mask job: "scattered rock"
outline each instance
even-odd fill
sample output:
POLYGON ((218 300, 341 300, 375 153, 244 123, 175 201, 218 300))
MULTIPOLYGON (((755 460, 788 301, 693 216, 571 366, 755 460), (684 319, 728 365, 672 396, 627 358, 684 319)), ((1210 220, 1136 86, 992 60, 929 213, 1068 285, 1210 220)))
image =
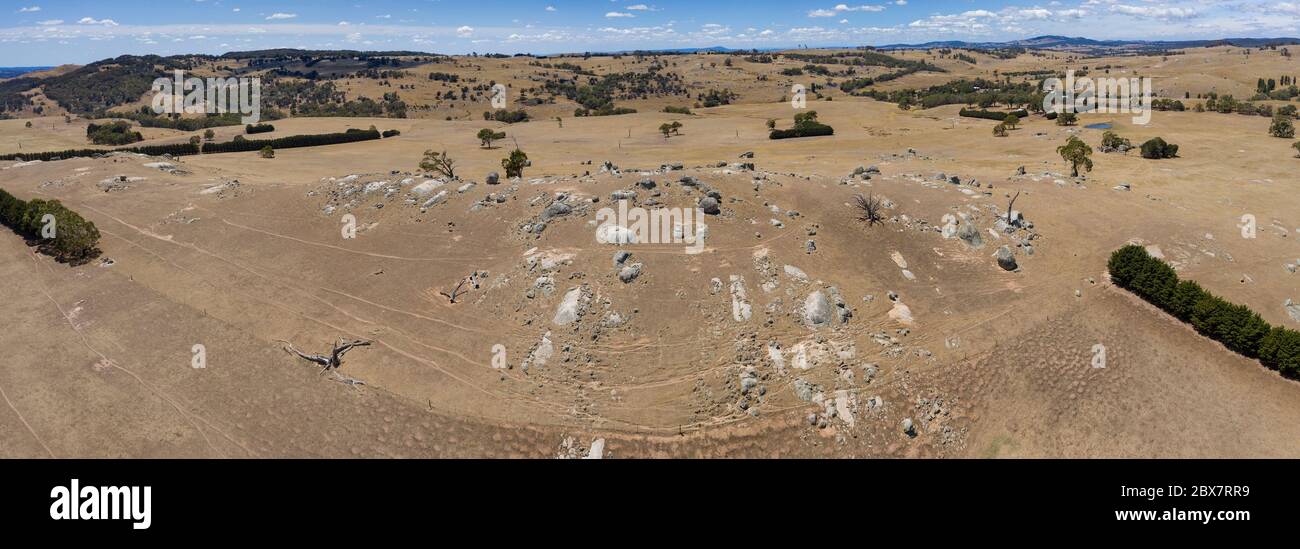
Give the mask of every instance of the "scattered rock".
POLYGON ((1014 254, 1009 246, 1001 246, 996 253, 997 264, 1006 271, 1015 271, 1018 267, 1014 254))
POLYGON ((643 264, 639 263, 637 263, 624 267, 619 273, 619 279, 624 283, 629 283, 633 281, 641 275, 643 268, 643 264))
POLYGON ((582 299, 584 295, 584 290, 580 287, 576 287, 571 289, 566 293, 557 309, 552 322, 558 326, 566 326, 578 320, 583 313, 582 304, 582 299))
POLYGON ((717 199, 708 196, 701 198, 698 204, 700 209, 706 214, 711 215, 717 215, 721 213, 720 209, 720 205, 717 199))
POLYGON ((565 216, 572 212, 572 207, 560 201, 555 201, 548 206, 541 214, 541 219, 544 221, 548 221, 554 218, 565 216))
POLYGON ((804 303, 804 311, 803 315, 806 324, 811 327, 819 327, 828 324, 831 319, 831 305, 825 294, 821 291, 814 291, 807 296, 804 303))

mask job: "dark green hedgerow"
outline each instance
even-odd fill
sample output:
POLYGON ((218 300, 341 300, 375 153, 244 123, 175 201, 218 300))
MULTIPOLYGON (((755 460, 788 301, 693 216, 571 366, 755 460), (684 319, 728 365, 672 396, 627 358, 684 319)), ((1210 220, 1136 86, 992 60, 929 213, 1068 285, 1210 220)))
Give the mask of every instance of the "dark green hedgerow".
POLYGON ((1193 326, 1198 332, 1223 344, 1230 350, 1247 357, 1260 359, 1262 363, 1290 378, 1300 378, 1300 332, 1281 327, 1270 326, 1261 316, 1246 306, 1232 303, 1210 293, 1193 281, 1180 281, 1175 271, 1160 259, 1152 257, 1140 246, 1128 245, 1113 253, 1107 266, 1112 280, 1118 286, 1130 291, 1193 326))

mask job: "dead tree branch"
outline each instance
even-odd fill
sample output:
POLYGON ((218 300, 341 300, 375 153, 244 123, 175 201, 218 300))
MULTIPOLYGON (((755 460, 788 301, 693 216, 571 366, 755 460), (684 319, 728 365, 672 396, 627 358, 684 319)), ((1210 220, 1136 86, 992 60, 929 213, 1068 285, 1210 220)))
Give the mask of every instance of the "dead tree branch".
POLYGON ((473 289, 480 289, 480 273, 477 271, 462 279, 453 291, 449 294, 443 290, 438 293, 448 298, 451 304, 455 304, 458 297, 470 290, 466 289, 463 293, 462 290, 467 284, 473 289))
POLYGON ((353 348, 370 346, 373 342, 366 340, 357 340, 351 341, 340 338, 329 355, 311 354, 304 353, 298 350, 290 342, 280 340, 285 346, 285 351, 308 361, 322 366, 321 375, 330 370, 336 370, 341 367, 343 356, 353 348))

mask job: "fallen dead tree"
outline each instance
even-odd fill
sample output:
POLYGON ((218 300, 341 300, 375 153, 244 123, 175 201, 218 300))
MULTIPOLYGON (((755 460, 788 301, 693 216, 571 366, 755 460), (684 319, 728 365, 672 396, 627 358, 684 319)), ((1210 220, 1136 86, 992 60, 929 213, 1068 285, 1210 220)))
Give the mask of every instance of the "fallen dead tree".
POLYGON ((373 342, 366 340, 357 340, 351 341, 340 338, 329 355, 309 354, 299 351, 290 342, 279 340, 285 345, 284 350, 303 359, 322 366, 321 374, 340 368, 343 356, 353 348, 370 346, 373 342))

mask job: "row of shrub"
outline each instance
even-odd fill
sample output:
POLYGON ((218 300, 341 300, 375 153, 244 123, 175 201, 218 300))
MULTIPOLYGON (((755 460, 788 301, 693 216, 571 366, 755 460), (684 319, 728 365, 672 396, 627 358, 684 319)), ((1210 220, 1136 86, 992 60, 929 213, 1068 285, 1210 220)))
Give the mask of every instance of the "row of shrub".
POLYGON ((57 151, 19 153, 0 155, 0 160, 33 161, 37 160, 49 161, 80 157, 92 157, 113 152, 128 152, 156 156, 168 155, 175 156, 182 156, 199 154, 199 146, 188 143, 183 144, 157 145, 111 149, 76 149, 57 151))
POLYGON ((0 188, 0 223, 9 228, 29 242, 37 245, 40 251, 60 261, 78 265, 86 263, 100 254, 97 244, 101 234, 93 223, 84 219, 77 213, 64 207, 59 201, 36 199, 27 202, 17 198, 0 188))
POLYGON ((269 133, 275 131, 275 127, 271 124, 258 124, 256 125, 250 124, 245 126, 245 133, 250 135, 252 134, 269 133))
POLYGON ((320 146, 380 139, 383 135, 377 130, 367 130, 353 129, 343 133, 299 135, 267 140, 247 140, 238 135, 235 140, 224 143, 206 143, 201 145, 190 143, 120 148, 110 150, 100 149, 81 149, 0 155, 0 160, 32 161, 37 160, 48 161, 79 157, 92 157, 113 152, 125 152, 156 156, 168 155, 173 156, 184 156, 200 154, 255 151, 269 145, 276 149, 320 146))
POLYGON ((770 133, 770 139, 775 140, 784 139, 834 135, 834 130, 831 126, 823 124, 818 121, 818 115, 816 111, 808 111, 808 112, 796 114, 794 127, 790 129, 773 129, 770 133))
POLYGON ((833 127, 819 123, 810 123, 801 125, 791 129, 784 129, 772 130, 769 137, 773 140, 833 135, 834 131, 833 127))
POLYGON ((1270 326, 1261 316, 1245 306, 1232 303, 1210 293, 1193 281, 1187 280, 1180 281, 1175 271, 1161 260, 1150 256, 1144 248, 1134 245, 1128 245, 1112 253, 1108 266, 1112 281, 1118 286, 1126 289, 1183 321, 1191 324, 1198 332, 1223 344, 1229 349, 1246 357, 1257 358, 1264 364, 1290 378, 1300 378, 1300 332, 1279 326, 1270 326))
POLYGON ((523 108, 516 111, 504 109, 499 109, 495 111, 485 111, 483 115, 485 121, 497 121, 512 124, 526 122, 529 120, 529 115, 523 108))
POLYGON ((962 108, 959 113, 960 116, 965 117, 978 118, 992 120, 1000 122, 1004 121, 1009 115, 1013 115, 1022 120, 1029 118, 1029 113, 1024 109, 1008 112, 968 109, 962 108))
POLYGON ((367 130, 351 129, 343 133, 299 135, 265 140, 236 140, 223 143, 205 143, 202 147, 203 154, 257 151, 269 146, 276 150, 305 147, 311 147, 381 139, 382 135, 378 130, 367 130))

